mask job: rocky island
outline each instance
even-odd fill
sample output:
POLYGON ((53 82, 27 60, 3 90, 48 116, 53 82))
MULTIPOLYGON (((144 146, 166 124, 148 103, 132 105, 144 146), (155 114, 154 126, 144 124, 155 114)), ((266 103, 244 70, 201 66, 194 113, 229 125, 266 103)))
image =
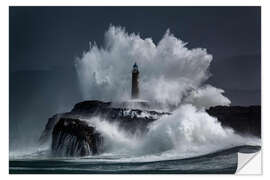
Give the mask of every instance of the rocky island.
MULTIPOLYGON (((64 156, 79 156, 94 155, 103 152, 103 142, 104 138, 91 120, 96 117, 105 121, 112 123, 116 123, 119 127, 129 133, 143 136, 148 130, 150 124, 164 116, 170 116, 173 112, 173 108, 168 112, 158 103, 151 102, 139 99, 139 76, 140 72, 136 63, 133 65, 132 76, 131 100, 126 102, 104 102, 95 100, 89 101, 84 101, 76 104, 70 112, 56 114, 49 119, 43 132, 40 138, 41 144, 51 137, 51 150, 53 154, 64 156)), ((241 107, 237 106, 218 106, 207 109, 206 112, 211 116, 216 117, 223 127, 230 127, 234 129, 236 133, 247 134, 260 137, 261 131, 261 111, 260 106, 241 107)))
MULTIPOLYGON (((43 132, 40 138, 40 142, 44 142, 48 138, 52 137, 51 150, 54 154, 65 156, 77 156, 94 155, 102 152, 103 144, 103 137, 96 129, 94 125, 93 125, 85 120, 94 117, 98 117, 110 122, 117 122, 120 127, 131 133, 136 133, 142 135, 147 132, 149 125, 163 116, 169 116, 172 112, 162 112, 153 110, 119 107, 114 107, 112 102, 92 101, 85 101, 77 104, 74 107, 70 112, 63 113, 55 115, 49 119, 43 132)), ((222 106, 212 107, 206 111, 211 116, 217 117, 218 121, 224 126, 230 127, 234 129, 236 133, 247 134, 260 137, 261 129, 260 119, 261 115, 260 106, 251 106, 247 107, 231 106, 229 107, 222 106)), ((145 102, 140 104, 145 106, 145 102)))

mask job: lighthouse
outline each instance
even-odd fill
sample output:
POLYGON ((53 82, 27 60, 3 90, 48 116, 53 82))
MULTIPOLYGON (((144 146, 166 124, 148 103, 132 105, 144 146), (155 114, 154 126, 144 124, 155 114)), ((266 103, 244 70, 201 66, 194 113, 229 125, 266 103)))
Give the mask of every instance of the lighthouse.
POLYGON ((136 63, 136 61, 133 66, 132 75, 132 84, 131 95, 132 99, 136 99, 139 98, 139 72, 138 67, 136 63))

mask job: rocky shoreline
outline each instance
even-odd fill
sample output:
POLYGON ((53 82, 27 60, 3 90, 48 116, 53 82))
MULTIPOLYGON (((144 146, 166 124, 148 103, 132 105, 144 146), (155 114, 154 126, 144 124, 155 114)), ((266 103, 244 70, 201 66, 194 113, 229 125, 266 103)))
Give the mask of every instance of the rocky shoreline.
MULTIPOLYGON (((84 101, 75 105, 73 109, 69 112, 57 114, 50 118, 49 119, 43 132, 40 138, 41 143, 45 142, 48 138, 52 138, 51 150, 54 154, 62 156, 77 156, 94 155, 102 152, 103 142, 103 138, 102 136, 91 123, 86 123, 83 119, 89 119, 96 116, 110 122, 117 122, 120 127, 131 133, 136 133, 142 135, 148 130, 148 125, 163 116, 172 114, 168 112, 160 112, 160 111, 125 108, 113 107, 111 102, 91 101, 84 101)), ((219 122, 224 126, 230 127, 234 129, 236 133, 245 134, 249 134, 255 136, 260 137, 261 133, 261 106, 255 106, 244 107, 234 106, 227 107, 223 106, 215 106, 217 107, 212 107, 205 112, 212 116, 217 117, 219 122)))

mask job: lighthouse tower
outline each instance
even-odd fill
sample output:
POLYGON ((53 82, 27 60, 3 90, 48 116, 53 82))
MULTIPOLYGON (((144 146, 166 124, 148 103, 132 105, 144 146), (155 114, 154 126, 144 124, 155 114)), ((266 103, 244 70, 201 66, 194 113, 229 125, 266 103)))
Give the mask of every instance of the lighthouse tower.
POLYGON ((132 84, 131 95, 132 99, 136 99, 139 98, 139 72, 138 67, 136 63, 136 61, 134 65, 133 64, 132 77, 132 84))

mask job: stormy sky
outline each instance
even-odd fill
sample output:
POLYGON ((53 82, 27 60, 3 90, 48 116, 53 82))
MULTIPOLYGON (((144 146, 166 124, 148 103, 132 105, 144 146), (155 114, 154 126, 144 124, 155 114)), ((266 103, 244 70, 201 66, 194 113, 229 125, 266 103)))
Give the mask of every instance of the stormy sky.
POLYGON ((139 33, 143 37, 152 37, 155 42, 159 41, 162 37, 165 31, 169 28, 174 35, 189 43, 189 47, 204 47, 213 55, 216 61, 227 58, 239 56, 247 56, 258 55, 260 52, 260 8, 256 7, 151 7, 10 7, 10 71, 25 70, 56 69, 59 68, 70 68, 73 64, 74 57, 81 55, 82 51, 88 49, 89 41, 96 41, 97 44, 102 44, 104 32, 110 24, 126 27, 127 31, 139 33))
POLYGON ((128 33, 138 33, 143 38, 151 37, 154 43, 159 43, 167 29, 176 37, 188 43, 187 48, 204 48, 214 57, 209 68, 212 76, 208 79, 208 83, 224 90, 226 95, 231 101, 231 105, 245 105, 261 104, 261 82, 260 78, 261 64, 261 13, 259 7, 9 7, 9 44, 10 102, 11 138, 18 136, 23 133, 20 122, 24 122, 24 126, 36 124, 36 131, 40 131, 50 116, 57 112, 68 111, 77 102, 84 99, 79 88, 78 78, 74 66, 75 57, 81 57, 83 52, 89 50, 89 42, 96 42, 97 46, 101 46, 104 42, 104 32, 112 25, 124 27, 128 33))

